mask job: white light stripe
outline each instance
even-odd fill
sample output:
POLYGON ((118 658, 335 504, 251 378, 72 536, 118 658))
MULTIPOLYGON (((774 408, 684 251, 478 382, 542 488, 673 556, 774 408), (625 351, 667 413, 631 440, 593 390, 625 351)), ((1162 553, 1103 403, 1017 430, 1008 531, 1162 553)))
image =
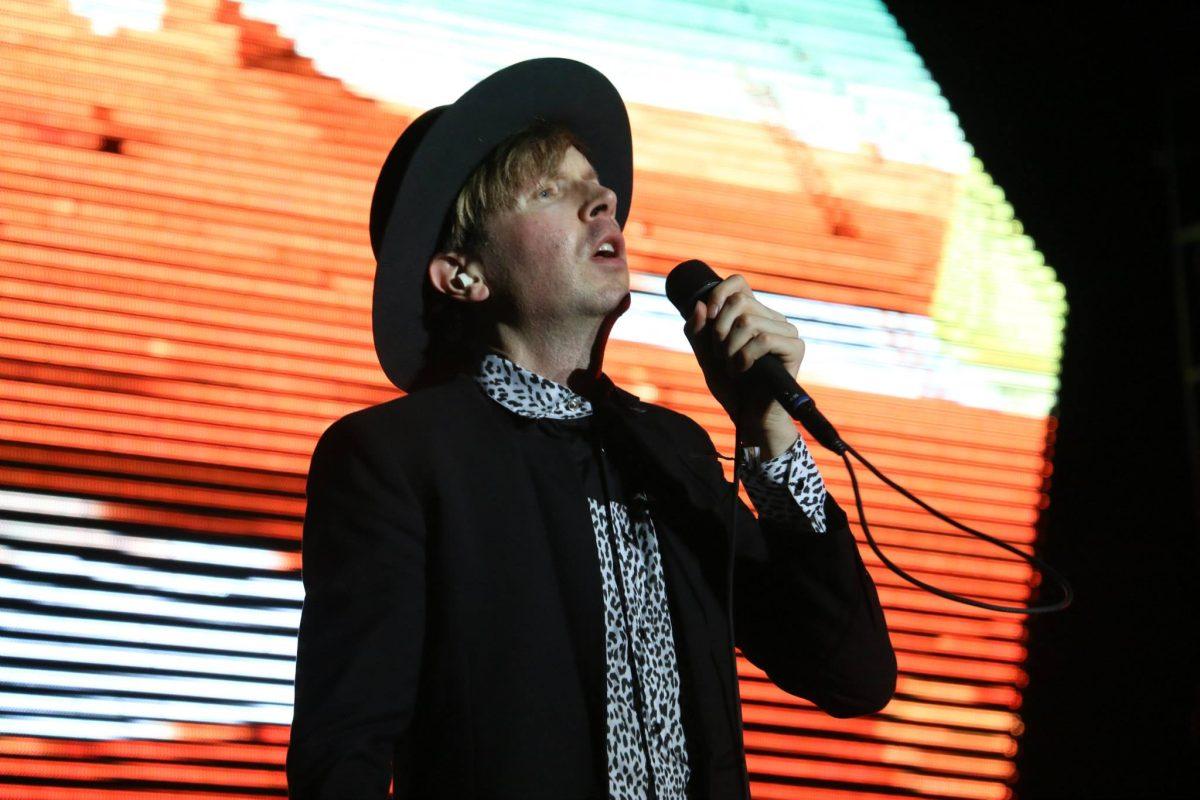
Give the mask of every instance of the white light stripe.
POLYGON ((134 739, 164 741, 176 741, 178 728, 172 723, 148 720, 114 721, 64 717, 24 716, 0 715, 0 734, 62 738, 81 740, 111 741, 121 739, 134 739))
MULTIPOLYGON (((289 554, 273 550, 237 545, 224 545, 136 536, 82 526, 0 519, 0 538, 50 544, 103 549, 144 558, 154 558, 172 562, 186 562, 262 570, 285 571, 293 561, 289 554)), ((80 519, 103 519, 100 505, 65 495, 44 495, 0 489, 0 511, 49 514, 80 519)))
POLYGON ((35 552, 13 549, 0 544, 0 563, 37 573, 64 576, 80 576, 111 584, 124 584, 131 587, 218 597, 241 597, 268 598, 283 601, 302 602, 304 594, 300 580, 257 576, 244 579, 189 574, 165 569, 123 565, 80 557, 72 554, 35 552))
POLYGON ((14 632, 96 639, 111 643, 135 643, 150 646, 191 648, 241 652, 259 655, 294 657, 296 646, 295 632, 277 635, 218 629, 211 629, 63 616, 0 609, 0 630, 14 632))
POLYGON ((293 681, 295 674, 295 660, 244 657, 213 654, 158 651, 145 648, 123 647, 75 643, 63 643, 11 638, 0 635, 0 657, 32 659, 60 662, 64 664, 84 664, 126 668, 139 671, 166 670, 194 672, 217 676, 231 676, 281 681, 293 681))
POLYGON ((155 694, 171 697, 194 697, 243 702, 271 703, 290 706, 294 700, 294 690, 291 684, 268 683, 259 681, 243 681, 133 673, 107 673, 15 668, 0 666, 0 683, 19 686, 92 693, 101 691, 155 694))
POLYGON ((219 623, 287 629, 297 629, 301 609, 245 608, 170 600, 144 595, 137 595, 113 591, 91 590, 0 578, 0 597, 14 597, 56 608, 73 608, 166 617, 205 623, 219 623))
POLYGON ((291 706, 269 705, 218 705, 200 702, 150 700, 135 698, 108 699, 77 696, 30 695, 0 692, 0 711, 12 713, 29 712, 45 713, 56 712, 71 716, 102 716, 120 718, 140 718, 232 724, 259 723, 282 725, 290 725, 293 713, 291 706))

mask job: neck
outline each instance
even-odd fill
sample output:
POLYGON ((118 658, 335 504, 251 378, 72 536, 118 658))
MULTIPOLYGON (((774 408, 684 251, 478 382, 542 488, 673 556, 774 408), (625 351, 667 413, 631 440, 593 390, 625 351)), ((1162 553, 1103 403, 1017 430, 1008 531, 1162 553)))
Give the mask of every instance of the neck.
POLYGON ((585 395, 587 390, 601 374, 604 354, 611 328, 618 316, 627 309, 630 300, 627 294, 625 301, 605 317, 558 324, 541 320, 523 323, 497 322, 487 338, 488 347, 523 367, 585 395))

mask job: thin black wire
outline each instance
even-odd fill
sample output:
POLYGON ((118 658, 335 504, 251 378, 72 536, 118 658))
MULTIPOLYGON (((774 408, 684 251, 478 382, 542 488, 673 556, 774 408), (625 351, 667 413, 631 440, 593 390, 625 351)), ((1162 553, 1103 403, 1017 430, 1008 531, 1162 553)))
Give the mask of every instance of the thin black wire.
MULTIPOLYGON (((882 563, 906 581, 937 595, 953 601, 989 610, 1007 613, 1048 613, 1066 608, 1073 601, 1074 593, 1069 583, 1061 573, 1038 556, 1026 553, 997 538, 952 519, 920 499, 881 472, 855 449, 842 441, 845 450, 840 453, 850 476, 860 523, 868 544, 882 563), (966 597, 938 588, 907 573, 884 554, 876 542, 868 525, 856 473, 846 452, 852 453, 858 460, 886 484, 930 513, 957 528, 987 541, 1012 553, 1025 560, 1061 585, 1063 597, 1055 603, 1029 606, 1007 606, 966 597)), ((738 490, 738 472, 741 461, 736 451, 734 457, 717 454, 719 458, 734 461, 734 523, 736 519, 736 501, 738 490)), ((732 591, 732 537, 728 571, 730 591, 732 591)), ((730 600, 730 629, 732 638, 732 601, 730 600)), ((735 431, 737 448, 741 445, 740 435, 735 431)))
POLYGON ((1039 557, 1024 552, 999 539, 960 523, 937 510, 917 497, 883 474, 854 448, 846 444, 846 451, 851 453, 881 480, 933 515, 959 529, 988 541, 1026 560, 1060 583, 1063 589, 1063 598, 1056 603, 1032 606, 1006 606, 968 598, 938 588, 908 574, 886 557, 873 538, 867 523, 857 478, 850 460, 844 451, 841 455, 850 475, 860 522, 868 543, 879 559, 889 568, 905 580, 930 592, 954 601, 990 610, 1012 613, 1046 613, 1066 608, 1073 601, 1073 590, 1061 573, 1039 557))
POLYGON ((742 463, 742 439, 740 430, 735 421, 735 449, 731 506, 730 534, 727 556, 727 618, 730 641, 730 651, 731 667, 733 675, 734 703, 737 713, 739 738, 743 739, 740 762, 744 796, 746 800, 750 798, 749 780, 744 747, 742 708, 740 697, 740 683, 737 671, 736 648, 733 608, 733 584, 737 519, 740 478, 742 463))

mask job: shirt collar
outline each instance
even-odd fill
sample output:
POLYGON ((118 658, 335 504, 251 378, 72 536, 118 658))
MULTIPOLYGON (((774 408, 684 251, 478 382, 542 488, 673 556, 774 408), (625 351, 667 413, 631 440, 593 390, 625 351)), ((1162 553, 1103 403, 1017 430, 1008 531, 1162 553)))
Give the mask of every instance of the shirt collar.
POLYGON ((476 367, 474 379, 488 396, 514 413, 529 418, 572 419, 589 416, 594 412, 591 402, 566 386, 544 377, 495 352, 487 352, 476 367))

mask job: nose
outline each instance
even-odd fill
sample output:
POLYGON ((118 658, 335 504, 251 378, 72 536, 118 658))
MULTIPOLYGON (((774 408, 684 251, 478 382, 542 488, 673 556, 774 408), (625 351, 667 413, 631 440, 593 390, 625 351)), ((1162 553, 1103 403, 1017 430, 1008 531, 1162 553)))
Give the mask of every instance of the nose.
POLYGON ((597 185, 583 208, 584 222, 604 214, 615 217, 617 202, 617 196, 613 190, 603 185, 597 185))

